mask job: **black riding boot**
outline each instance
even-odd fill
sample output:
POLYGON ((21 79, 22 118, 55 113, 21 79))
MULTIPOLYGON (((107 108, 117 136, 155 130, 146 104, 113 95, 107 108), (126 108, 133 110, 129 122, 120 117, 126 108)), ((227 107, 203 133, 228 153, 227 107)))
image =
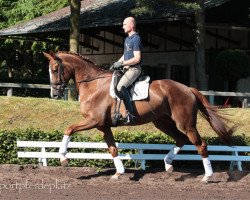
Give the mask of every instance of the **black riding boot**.
POLYGON ((132 101, 129 93, 125 87, 123 86, 121 89, 120 94, 121 92, 122 98, 122 99, 126 108, 128 112, 127 116, 126 117, 126 123, 124 124, 127 124, 135 122, 135 110, 133 104, 132 106, 132 101))

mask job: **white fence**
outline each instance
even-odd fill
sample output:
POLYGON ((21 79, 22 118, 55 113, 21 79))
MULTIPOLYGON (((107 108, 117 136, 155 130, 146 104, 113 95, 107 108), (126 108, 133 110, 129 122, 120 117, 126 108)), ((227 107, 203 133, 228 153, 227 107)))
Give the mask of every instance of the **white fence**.
MULTIPOLYGON (((250 93, 244 92, 245 93, 235 92, 227 92, 211 91, 200 91, 203 95, 208 96, 210 104, 214 105, 214 97, 217 96, 222 96, 239 97, 248 97, 248 98, 250 97, 250 93)), ((250 106, 247 100, 247 98, 245 98, 242 103, 242 108, 246 108, 250 106)))
MULTIPOLYGON (((168 151, 174 146, 170 144, 151 144, 129 143, 115 143, 119 149, 136 150, 136 153, 132 154, 119 154, 119 157, 123 160, 135 160, 136 162, 141 164, 141 168, 145 170, 147 160, 163 160, 166 154, 155 154, 143 153, 147 150, 157 150, 161 151, 164 150, 168 151)), ((242 171, 242 162, 250 162, 250 146, 220 146, 208 145, 208 149, 209 153, 213 152, 213 155, 209 156, 210 160, 215 161, 230 161, 230 170, 234 170, 233 169, 235 165, 239 171, 242 171)), ((40 148, 40 151, 33 152, 27 151, 18 151, 18 158, 38 158, 38 162, 44 166, 47 166, 47 158, 61 158, 57 152, 46 152, 50 148, 59 148, 61 143, 59 142, 51 142, 29 141, 17 141, 17 147, 21 148, 28 147, 36 147, 40 148)), ((176 156, 174 160, 201 160, 201 156, 197 154, 196 148, 192 145, 185 145, 182 149, 180 153, 176 156)), ((68 153, 66 156, 70 159, 112 159, 112 156, 108 153, 100 153, 68 153)), ((82 142, 70 142, 67 148, 90 149, 108 149, 106 143, 82 142)))
MULTIPOLYGON (((51 89, 51 86, 50 85, 42 84, 35 84, 19 83, 0 83, 0 87, 4 88, 8 88, 7 95, 8 96, 12 96, 12 89, 15 88, 19 88, 36 89, 51 89)), ((65 91, 64 98, 64 100, 67 100, 68 98, 68 90, 71 90, 75 88, 72 86, 68 86, 65 91)))
MULTIPOLYGON (((209 101, 213 106, 214 104, 214 97, 217 96, 233 96, 250 98, 250 93, 244 92, 245 93, 235 92, 228 92, 210 91, 200 91, 203 95, 208 96, 209 100, 209 101)), ((12 89, 13 88, 22 88, 39 89, 50 89, 50 85, 42 84, 34 84, 16 83, 0 83, 0 87, 12 89)), ((244 107, 245 108, 250 106, 246 98, 242 103, 242 107, 244 107)), ((67 99, 67 91, 73 89, 73 86, 70 86, 66 88, 65 96, 64 99, 67 99)), ((10 92, 8 93, 7 91, 7 95, 11 96, 12 93, 10 92)))

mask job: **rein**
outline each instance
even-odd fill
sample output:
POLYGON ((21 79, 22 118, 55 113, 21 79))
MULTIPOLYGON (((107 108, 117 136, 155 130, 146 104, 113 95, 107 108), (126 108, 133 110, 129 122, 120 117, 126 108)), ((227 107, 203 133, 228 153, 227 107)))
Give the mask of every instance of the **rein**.
POLYGON ((102 78, 106 78, 108 76, 100 76, 102 75, 108 72, 109 71, 105 71, 105 72, 99 74, 93 77, 88 78, 90 79, 82 80, 75 83, 77 84, 89 82, 102 78))

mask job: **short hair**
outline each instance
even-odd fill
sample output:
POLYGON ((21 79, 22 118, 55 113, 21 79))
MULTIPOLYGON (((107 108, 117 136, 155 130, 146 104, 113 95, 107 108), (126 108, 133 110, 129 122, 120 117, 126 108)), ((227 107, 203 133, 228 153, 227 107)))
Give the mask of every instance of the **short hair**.
POLYGON ((131 22, 134 26, 135 29, 136 25, 136 21, 135 18, 130 16, 131 17, 128 17, 124 20, 127 20, 131 22))

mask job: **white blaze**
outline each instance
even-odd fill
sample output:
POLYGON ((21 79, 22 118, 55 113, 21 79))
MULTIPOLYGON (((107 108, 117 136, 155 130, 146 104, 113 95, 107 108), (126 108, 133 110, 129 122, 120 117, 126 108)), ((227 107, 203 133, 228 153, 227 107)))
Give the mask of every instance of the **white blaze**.
MULTIPOLYGON (((52 73, 50 67, 49 69, 50 83, 52 83, 52 73)), ((53 97, 53 88, 51 84, 51 88, 50 95, 52 99, 53 97)))

